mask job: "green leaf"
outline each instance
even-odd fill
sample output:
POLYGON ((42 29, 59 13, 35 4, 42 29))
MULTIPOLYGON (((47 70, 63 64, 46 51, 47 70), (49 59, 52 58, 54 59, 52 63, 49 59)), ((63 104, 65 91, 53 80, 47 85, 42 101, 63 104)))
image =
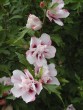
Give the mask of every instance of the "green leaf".
POLYGON ((54 35, 53 34, 52 39, 57 45, 62 47, 64 44, 64 43, 62 39, 59 35, 54 35))
POLYGON ((0 71, 2 71, 6 73, 10 73, 9 70, 9 66, 6 65, 2 65, 1 63, 0 67, 0 71))
POLYGON ((30 37, 34 36, 34 34, 35 32, 30 29, 26 29, 28 28, 24 29, 20 34, 20 38, 19 36, 14 42, 15 44, 17 42, 24 37, 27 32, 28 34, 28 35, 32 36, 30 37))
POLYGON ((56 85, 55 85, 48 84, 44 85, 44 88, 50 92, 48 93, 54 92, 55 92, 55 91, 57 87, 56 85))
POLYGON ((5 92, 9 91, 12 87, 13 86, 3 86, 3 87, 2 91, 5 92))
POLYGON ((20 15, 15 15, 9 19, 9 21, 15 19, 21 19, 23 17, 20 15))
POLYGON ((9 95, 5 98, 8 99, 15 100, 17 98, 13 97, 15 96, 9 95))
POLYGON ((19 59, 19 62, 23 64, 30 72, 34 77, 34 73, 30 65, 26 59, 26 57, 24 55, 17 52, 16 53, 19 59))
POLYGON ((58 86, 49 84, 50 85, 44 85, 44 87, 50 94, 52 92, 56 94, 62 102, 63 104, 63 101, 59 91, 57 89, 58 86))
POLYGON ((0 54, 10 55, 10 52, 9 51, 4 49, 5 48, 1 48, 0 50, 0 54))
POLYGON ((0 4, 4 4, 10 1, 8 0, 0 0, 0 4))
POLYGON ((26 66, 28 66, 28 61, 27 61, 25 56, 24 55, 17 52, 16 53, 19 59, 19 62, 26 66))
POLYGON ((4 30, 3 29, 1 25, 0 27, 0 31, 4 30))
POLYGON ((4 92, 7 92, 13 87, 11 86, 0 84, 0 95, 1 97, 4 92))
POLYGON ((62 78, 61 77, 60 82, 65 83, 69 83, 69 81, 64 78, 62 78))

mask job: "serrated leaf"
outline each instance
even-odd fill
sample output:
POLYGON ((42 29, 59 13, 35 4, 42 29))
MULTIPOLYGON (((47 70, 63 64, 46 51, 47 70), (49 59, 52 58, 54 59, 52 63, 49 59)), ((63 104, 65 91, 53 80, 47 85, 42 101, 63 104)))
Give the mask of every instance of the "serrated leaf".
POLYGON ((45 87, 44 88, 50 92, 55 92, 55 91, 57 87, 56 85, 47 84, 43 86, 45 87))
POLYGON ((44 87, 50 94, 52 92, 56 94, 62 102, 63 104, 63 101, 59 91, 57 89, 58 86, 49 84, 48 85, 44 85, 44 87))
POLYGON ((19 59, 19 62, 26 66, 28 66, 28 63, 24 55, 17 52, 16 53, 19 59))

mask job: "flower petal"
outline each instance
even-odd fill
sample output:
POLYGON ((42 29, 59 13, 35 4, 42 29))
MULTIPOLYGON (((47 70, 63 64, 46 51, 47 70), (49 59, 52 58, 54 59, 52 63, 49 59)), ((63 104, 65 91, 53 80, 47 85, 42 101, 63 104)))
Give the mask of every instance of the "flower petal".
POLYGON ((33 77, 30 72, 26 69, 24 71, 28 79, 29 78, 30 80, 34 80, 33 77))
POLYGON ((32 55, 30 51, 28 50, 26 53, 26 58, 30 64, 34 64, 35 60, 35 59, 32 55))
POLYGON ((64 1, 62 0, 52 0, 53 5, 54 3, 58 3, 57 9, 60 9, 64 7, 64 1))
POLYGON ((38 64, 36 65, 40 67, 47 64, 47 62, 45 58, 41 58, 43 59, 36 59, 36 62, 34 63, 38 64))
POLYGON ((55 23, 61 26, 63 26, 64 25, 62 21, 59 19, 54 20, 55 23))
POLYGON ((39 41, 38 38, 34 37, 32 37, 30 43, 30 48, 36 48, 38 44, 39 41))
POLYGON ((48 59, 55 57, 56 49, 54 46, 48 46, 47 48, 48 52, 45 53, 45 57, 48 59))
POLYGON ((50 77, 53 79, 48 83, 51 84, 55 84, 59 86, 60 84, 60 83, 56 77, 50 77))
POLYGON ((11 90, 11 92, 14 96, 18 98, 19 97, 24 93, 21 89, 22 88, 13 87, 11 90))
POLYGON ((37 94, 39 95, 41 91, 43 88, 41 83, 37 81, 35 81, 35 86, 37 94))
POLYGON ((52 63, 48 65, 49 69, 49 75, 52 76, 56 76, 57 74, 57 70, 55 69, 55 65, 52 63))
POLYGON ((33 91, 32 93, 26 92, 22 95, 22 99, 27 103, 35 100, 35 95, 37 94, 33 91))
POLYGON ((69 12, 65 9, 59 9, 61 10, 57 10, 56 13, 56 18, 65 18, 69 16, 69 12))
POLYGON ((20 83, 21 81, 21 76, 26 77, 24 73, 22 71, 18 70, 14 70, 13 72, 13 76, 11 78, 12 83, 16 84, 14 83, 20 83))
POLYGON ((45 33, 43 33, 40 38, 42 44, 47 45, 51 45, 51 40, 49 35, 45 33))

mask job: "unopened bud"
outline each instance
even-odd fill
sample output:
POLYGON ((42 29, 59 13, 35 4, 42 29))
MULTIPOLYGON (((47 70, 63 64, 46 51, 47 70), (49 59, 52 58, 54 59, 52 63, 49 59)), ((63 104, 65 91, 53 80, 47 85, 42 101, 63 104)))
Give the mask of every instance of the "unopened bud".
POLYGON ((40 3, 40 7, 43 8, 45 7, 45 2, 43 1, 41 2, 40 3))
POLYGON ((2 106, 6 104, 6 100, 4 99, 0 99, 0 105, 2 106))

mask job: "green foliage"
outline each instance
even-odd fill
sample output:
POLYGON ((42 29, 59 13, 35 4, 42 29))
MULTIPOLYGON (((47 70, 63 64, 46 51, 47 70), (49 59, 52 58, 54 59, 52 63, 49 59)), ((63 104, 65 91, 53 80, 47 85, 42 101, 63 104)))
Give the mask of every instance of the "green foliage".
MULTIPOLYGON (((11 101, 12 97, 8 98, 7 99, 7 104, 12 104, 14 108, 14 110, 64 110, 68 104, 73 103, 76 108, 76 110, 83 110, 83 47, 83 0, 65 0, 66 5, 65 6, 69 11, 70 12, 70 16, 66 19, 64 21, 64 26, 62 27, 59 26, 53 22, 51 23, 47 18, 45 24, 43 27, 42 33, 44 32, 50 34, 53 42, 53 45, 57 48, 56 57, 50 61, 56 63, 56 67, 58 71, 58 77, 61 83, 61 87, 57 90, 54 86, 48 87, 46 84, 45 88, 49 91, 53 92, 55 94, 50 94, 46 92, 48 91, 43 90, 36 100, 37 101, 27 104, 20 99, 17 99, 13 101, 11 101), (42 106, 42 107, 39 106, 43 105, 42 106)), ((39 32, 35 33, 31 30, 29 30, 24 27, 26 24, 27 20, 27 16, 31 13, 37 15, 42 21, 43 17, 43 11, 39 6, 39 4, 41 0, 0 0, 0 77, 6 76, 10 76, 12 75, 12 71, 16 69, 21 69, 21 70, 25 69, 26 66, 32 74, 34 74, 25 58, 25 53, 29 47, 29 42, 32 35, 33 37, 36 33, 39 37, 39 32)), ((0 94, 2 94, 2 90, 7 90, 10 88, 0 85, 0 94)))

